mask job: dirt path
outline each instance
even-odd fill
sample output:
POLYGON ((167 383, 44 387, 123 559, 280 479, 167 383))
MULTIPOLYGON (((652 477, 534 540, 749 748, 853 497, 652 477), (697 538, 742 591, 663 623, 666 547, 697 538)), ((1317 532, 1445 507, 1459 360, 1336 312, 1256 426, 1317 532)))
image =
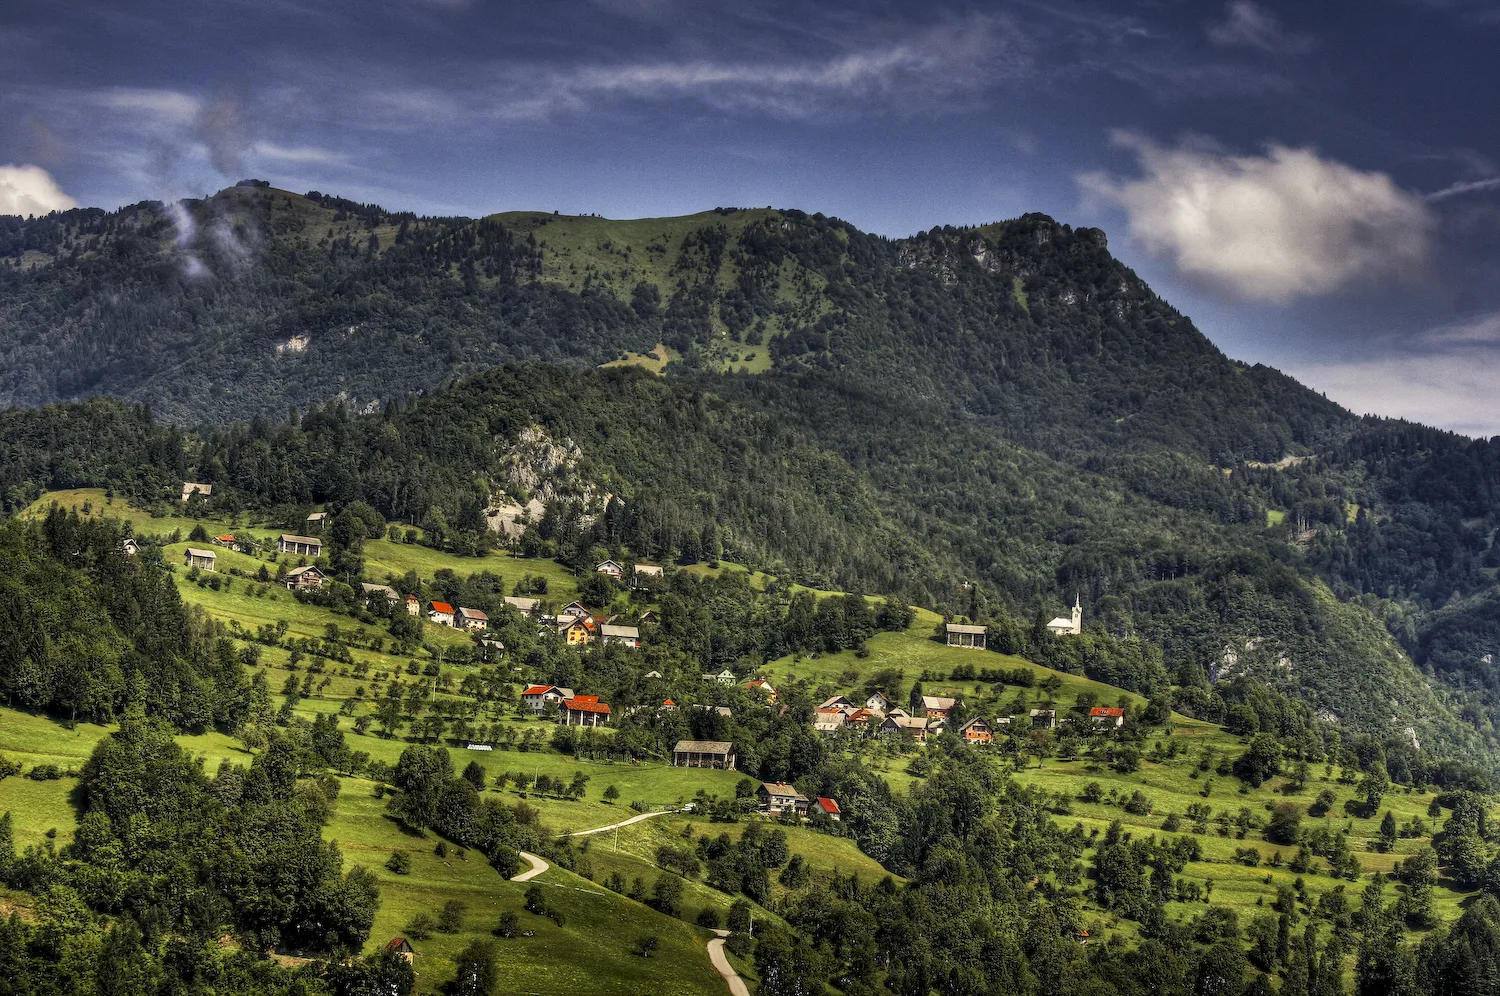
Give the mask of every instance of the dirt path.
POLYGON ((539 856, 528 852, 520 851, 519 856, 531 864, 531 868, 512 876, 511 881, 520 883, 529 881, 549 870, 550 864, 539 856))
POLYGON ((611 831, 638 823, 647 819, 677 812, 677 810, 665 810, 643 813, 639 814, 628 819, 606 826, 580 831, 576 831, 561 835, 571 837, 592 835, 611 831))
POLYGON ((719 936, 708 942, 707 946, 710 960, 714 968, 726 982, 732 996, 750 996, 747 986, 729 961, 724 949, 724 939, 730 931, 720 929, 715 931, 719 936))

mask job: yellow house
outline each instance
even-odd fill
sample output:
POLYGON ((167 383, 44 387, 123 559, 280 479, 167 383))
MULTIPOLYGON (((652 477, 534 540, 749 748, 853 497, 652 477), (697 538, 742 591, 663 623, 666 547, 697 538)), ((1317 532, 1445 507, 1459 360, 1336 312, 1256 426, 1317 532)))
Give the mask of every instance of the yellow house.
POLYGON ((564 638, 569 645, 582 645, 592 643, 596 637, 597 625, 591 616, 575 616, 568 619, 558 625, 558 635, 564 638))

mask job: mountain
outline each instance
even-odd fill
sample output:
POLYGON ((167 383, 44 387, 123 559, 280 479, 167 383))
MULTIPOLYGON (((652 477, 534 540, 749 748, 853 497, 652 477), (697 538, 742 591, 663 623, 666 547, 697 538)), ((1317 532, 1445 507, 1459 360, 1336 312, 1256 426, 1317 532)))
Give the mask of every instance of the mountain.
POLYGON ((315 193, 298 195, 249 183, 198 201, 0 221, 0 401, 27 407, 103 394, 150 406, 131 410, 96 404, 4 415, 0 480, 8 507, 19 508, 47 487, 108 484, 162 502, 187 474, 215 482, 221 499, 259 507, 364 500, 391 519, 439 524, 461 546, 485 534, 485 511, 520 496, 504 470, 528 428, 577 448, 594 496, 549 492, 545 540, 692 560, 711 550, 815 584, 890 593, 1022 631, 1078 594, 1110 640, 1147 640, 1160 662, 1120 674, 1121 646, 1067 665, 1143 691, 1171 682, 1181 708, 1214 718, 1228 707, 1216 687, 1249 676, 1303 700, 1325 721, 1495 766, 1499 696, 1493 671, 1500 446, 1390 420, 1359 419, 1274 370, 1230 360, 1109 252, 1105 234, 1036 216, 891 240, 803 211, 721 209, 684 218, 629 221, 516 212, 479 219, 414 217, 315 193), (599 365, 657 368, 665 357, 667 378, 599 365))

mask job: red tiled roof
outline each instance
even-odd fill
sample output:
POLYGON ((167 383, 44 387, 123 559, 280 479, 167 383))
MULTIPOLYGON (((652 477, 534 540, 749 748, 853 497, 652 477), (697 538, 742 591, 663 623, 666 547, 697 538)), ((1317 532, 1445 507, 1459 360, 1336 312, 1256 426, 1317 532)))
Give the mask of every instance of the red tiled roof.
POLYGON ((576 696, 571 699, 563 700, 563 707, 569 711, 609 714, 611 710, 609 706, 598 701, 598 696, 576 696))
POLYGON ((868 710, 860 709, 852 713, 848 716, 846 722, 851 723, 868 721, 872 715, 868 710))
POLYGON ((1090 717, 1104 717, 1113 718, 1122 717, 1126 711, 1122 708, 1118 707, 1095 707, 1090 710, 1090 717))
POLYGON ((215 537, 215 539, 225 542, 234 542, 235 536, 226 534, 215 537))
POLYGON ((433 612, 448 614, 453 614, 454 610, 452 606, 445 602, 433 601, 431 607, 433 612))
POLYGON ((838 804, 830 798, 824 797, 818 797, 816 801, 819 806, 826 812, 830 814, 838 814, 840 811, 838 804))
POLYGON ((537 685, 530 686, 523 691, 523 696, 528 695, 539 695, 544 694, 555 687, 550 685, 546 686, 537 685))
POLYGON ((664 700, 663 705, 666 706, 671 706, 675 705, 675 701, 669 698, 664 700))

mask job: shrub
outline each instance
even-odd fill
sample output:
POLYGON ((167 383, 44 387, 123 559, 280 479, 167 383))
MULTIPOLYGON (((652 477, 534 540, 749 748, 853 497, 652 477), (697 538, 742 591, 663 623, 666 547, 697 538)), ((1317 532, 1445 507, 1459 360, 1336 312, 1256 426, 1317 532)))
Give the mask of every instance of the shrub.
POLYGON ((386 867, 395 874, 404 875, 409 874, 411 869, 411 860, 409 854, 403 851, 396 851, 391 856, 386 863, 386 867))
POLYGON ((514 938, 519 931, 519 916, 513 911, 507 911, 501 915, 494 933, 498 936, 504 938, 514 938))
POLYGON ((462 931, 464 917, 466 910, 465 904, 457 900, 449 900, 444 905, 437 919, 436 926, 439 932, 452 934, 462 931))
POLYGON ((725 947, 732 953, 738 957, 744 958, 749 956, 752 950, 753 942, 749 934, 742 932, 733 932, 725 939, 725 947))
POLYGON ((659 938, 654 935, 645 935, 638 938, 635 942, 634 948, 637 955, 643 958, 650 958, 659 946, 659 938))
POLYGON ((1277 804, 1272 811, 1272 815, 1265 832, 1265 838, 1272 843, 1287 845, 1296 843, 1300 836, 1303 811, 1301 807, 1292 802, 1283 802, 1277 804))
POLYGON ((434 920, 424 912, 419 912, 409 921, 405 928, 405 933, 409 938, 417 940, 425 940, 431 937, 437 926, 434 920))
POLYGON ((1149 797, 1138 790, 1133 792, 1123 805, 1125 811, 1133 815, 1150 815, 1153 805, 1149 797))
POLYGON ((56 764, 37 764, 27 773, 27 777, 33 780, 40 781, 56 780, 62 777, 62 771, 56 764))
POLYGON ((718 929, 721 925, 721 918, 717 910, 710 907, 705 907, 699 913, 696 919, 698 926, 713 930, 718 929))

